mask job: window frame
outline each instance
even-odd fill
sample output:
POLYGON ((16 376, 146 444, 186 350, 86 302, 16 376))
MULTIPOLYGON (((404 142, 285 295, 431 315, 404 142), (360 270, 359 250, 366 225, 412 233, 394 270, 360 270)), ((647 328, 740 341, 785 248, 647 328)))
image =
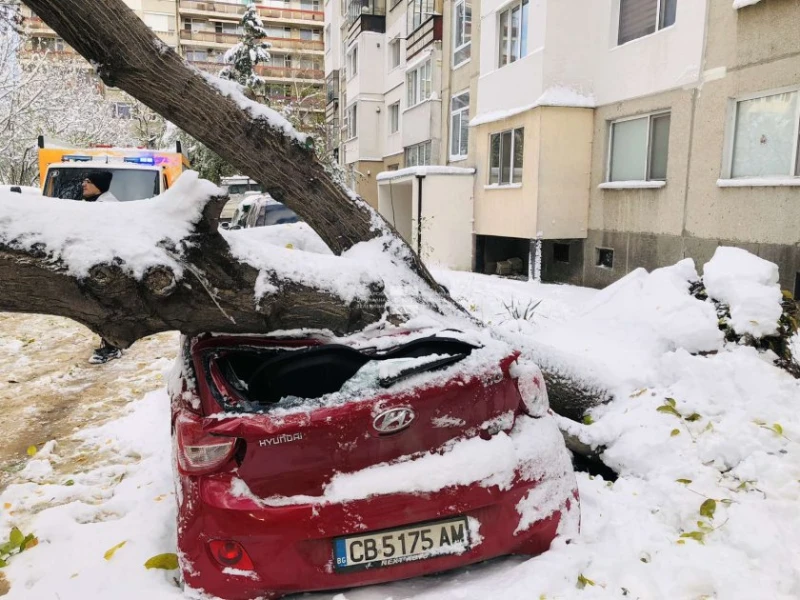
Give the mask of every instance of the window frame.
POLYGON ((671 0, 656 0, 657 4, 656 9, 656 18, 655 27, 653 32, 629 40, 625 42, 620 43, 620 31, 622 15, 622 9, 621 5, 624 0, 617 0, 617 25, 616 29, 617 33, 616 46, 621 46, 646 37, 650 36, 674 26, 677 22, 677 16, 678 12, 676 0, 676 7, 674 21, 669 25, 664 26, 665 11, 666 3, 671 0))
POLYGON ((433 159, 432 150, 432 144, 431 140, 427 140, 427 141, 412 145, 404 148, 404 167, 430 166, 433 159), (411 151, 415 152, 418 161, 414 164, 410 164, 409 157, 411 151), (427 162, 423 164, 419 162, 419 157, 421 150, 424 157, 427 154, 427 162))
POLYGON ((432 97, 433 71, 433 67, 431 57, 427 58, 406 71, 406 97, 407 105, 406 110, 419 105, 428 100, 432 97), (427 95, 423 97, 423 82, 427 81, 427 95), (427 78, 423 79, 421 71, 427 70, 427 78), (415 82, 413 88, 409 79, 411 76, 415 82), (413 91, 413 99, 412 96, 412 89, 413 91))
POLYGON ((344 120, 345 136, 344 142, 348 142, 357 138, 358 136, 358 102, 355 101, 345 109, 345 116, 344 120), (352 135, 351 132, 351 127, 352 129, 352 135))
MULTIPOLYGON (((454 135, 457 131, 453 125, 454 116, 459 115, 459 130, 458 128, 459 143, 458 148, 461 149, 461 141, 460 137, 461 133, 461 121, 465 118, 469 123, 470 104, 471 100, 470 95, 470 90, 467 89, 452 95, 450 101, 450 134, 448 142, 448 152, 450 162, 459 161, 468 158, 468 151, 464 154, 452 154, 454 135), (462 96, 467 96, 466 106, 454 110, 453 106, 455 99, 462 96)), ((467 130, 467 147, 469 138, 469 127, 467 130)))
MULTIPOLYGON (((666 116, 670 116, 670 136, 672 131, 671 114, 671 109, 665 109, 648 113, 617 119, 608 122, 608 138, 606 168, 604 183, 611 183, 629 181, 644 181, 667 182, 667 172, 664 179, 655 179, 651 177, 652 169, 652 141, 653 119, 666 116), (615 180, 611 179, 611 175, 614 135, 614 125, 617 124, 642 119, 648 119, 647 135, 645 147, 646 157, 644 179, 630 180, 615 180)), ((668 142, 667 149, 667 171, 669 167, 669 158, 670 146, 668 142)))
POLYGON ((466 37, 465 28, 466 23, 472 24, 471 0, 456 0, 453 4, 453 12, 452 21, 453 25, 452 44, 452 65, 454 69, 459 67, 467 63, 471 60, 471 26, 470 28, 469 41, 464 42, 459 46, 456 45, 456 40, 457 30, 459 26, 457 19, 457 11, 459 6, 463 5, 464 9, 463 14, 466 15, 466 8, 470 8, 470 17, 468 22, 465 17, 460 26, 462 37, 466 37), (456 57, 459 52, 469 48, 466 58, 456 63, 456 57))
POLYGON ((401 65, 402 61, 402 57, 401 38, 398 36, 389 41, 389 71, 393 70, 397 68, 401 65), (396 49, 396 54, 397 62, 395 62, 395 47, 396 49))
POLYGON ((389 134, 391 135, 399 132, 400 126, 400 100, 388 106, 389 134))
POLYGON ((347 81, 349 81, 353 78, 358 75, 358 42, 354 42, 348 49, 346 53, 347 81))
POLYGON ((722 179, 757 179, 766 180, 780 178, 800 178, 800 85, 795 85, 775 89, 742 95, 729 99, 729 107, 726 124, 722 179), (742 102, 778 95, 786 93, 797 93, 797 103, 793 136, 795 143, 793 149, 792 164, 795 174, 733 177, 734 148, 736 139, 736 124, 738 115, 739 105, 742 102))
POLYGON ((516 131, 522 132, 523 150, 524 151, 524 126, 520 126, 495 132, 489 133, 488 172, 488 182, 486 187, 493 188, 517 188, 522 187, 522 181, 524 178, 524 154, 521 161, 521 172, 519 181, 515 181, 514 176, 514 163, 516 140, 516 131), (511 146, 509 153, 510 162, 507 166, 510 174, 510 179, 508 183, 502 183, 502 172, 503 167, 502 160, 503 156, 502 143, 503 134, 510 134, 511 146), (499 161, 497 183, 492 183, 492 139, 496 136, 500 137, 500 143, 498 160, 499 161))
POLYGON ((501 10, 497 10, 497 43, 495 56, 497 68, 501 68, 509 65, 522 59, 528 55, 527 39, 523 45, 523 40, 528 34, 528 24, 523 17, 525 10, 524 6, 528 5, 528 15, 530 15, 531 0, 514 0, 513 2, 504 5, 501 10), (519 8, 520 31, 515 44, 511 24, 514 8, 519 8), (506 45, 505 52, 500 51, 503 44, 503 15, 508 15, 509 25, 509 34, 508 41, 506 45), (511 61, 512 53, 512 45, 516 46, 517 57, 511 61), (502 65, 501 59, 504 55, 507 61, 502 65), (527 53, 522 54, 523 47, 527 53))

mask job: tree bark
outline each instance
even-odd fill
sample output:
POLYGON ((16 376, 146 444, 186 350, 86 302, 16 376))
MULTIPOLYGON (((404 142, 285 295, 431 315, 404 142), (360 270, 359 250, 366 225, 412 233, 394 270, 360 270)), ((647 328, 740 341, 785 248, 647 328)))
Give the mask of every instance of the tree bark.
POLYGON ((80 279, 69 273, 61 263, 44 251, 22 251, 8 243, 0 242, 0 280, 3 288, 0 294, 0 311, 45 313, 68 317, 80 322, 115 345, 124 348, 143 337, 163 331, 178 330, 188 335, 219 331, 234 333, 249 333, 301 328, 328 329, 339 335, 361 329, 382 317, 385 306, 382 280, 365 283, 364 296, 371 298, 368 303, 348 302, 329 293, 275 276, 269 278, 279 291, 254 302, 256 282, 260 271, 230 256, 227 243, 217 230, 218 216, 228 197, 220 197, 209 200, 194 232, 182 241, 182 247, 167 249, 184 267, 184 276, 180 277, 167 267, 152 267, 139 281, 126 273, 120 264, 99 264, 93 267, 88 278, 80 279))
MULTIPOLYGON (((306 147, 264 118, 255 117, 237 102, 221 93, 200 71, 186 64, 176 52, 168 47, 120 0, 26 0, 26 4, 68 43, 95 66, 98 74, 107 85, 122 89, 204 144, 242 172, 262 184, 272 197, 290 207, 316 231, 334 253, 339 254, 356 244, 386 232, 397 233, 369 205, 349 193, 316 158, 313 148, 306 147)), ((440 287, 410 248, 400 256, 429 285, 439 292, 440 287)))

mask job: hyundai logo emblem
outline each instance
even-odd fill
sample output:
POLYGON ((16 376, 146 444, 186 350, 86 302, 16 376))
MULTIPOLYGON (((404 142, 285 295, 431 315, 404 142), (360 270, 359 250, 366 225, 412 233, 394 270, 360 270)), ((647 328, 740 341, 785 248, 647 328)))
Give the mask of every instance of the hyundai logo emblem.
POLYGON ((403 407, 386 410, 380 413, 373 419, 373 426, 375 430, 381 434, 389 434, 398 432, 408 427, 415 418, 415 413, 411 408, 403 407))

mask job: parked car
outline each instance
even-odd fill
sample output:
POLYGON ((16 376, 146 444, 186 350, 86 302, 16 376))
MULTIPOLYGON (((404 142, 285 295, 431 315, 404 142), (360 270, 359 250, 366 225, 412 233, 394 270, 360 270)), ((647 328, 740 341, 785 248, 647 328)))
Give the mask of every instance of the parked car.
POLYGON ((232 230, 245 228, 266 226, 298 222, 299 218, 293 211, 281 203, 276 201, 268 194, 262 194, 246 197, 240 203, 229 224, 225 228, 232 230))
POLYGON ((180 375, 171 379, 170 394, 178 508, 178 549, 185 585, 226 600, 273 599, 289 593, 347 588, 424 575, 510 554, 535 555, 548 549, 565 514, 575 518, 579 508, 574 472, 560 434, 546 406, 546 394, 540 370, 518 367, 518 352, 484 348, 451 331, 376 338, 365 345, 333 343, 323 338, 287 339, 265 336, 204 335, 181 339, 180 375))
POLYGON ((219 219, 223 223, 231 221, 237 208, 242 200, 249 195, 257 195, 263 192, 262 186, 253 180, 245 176, 232 176, 221 178, 221 186, 226 189, 230 199, 223 208, 219 219))

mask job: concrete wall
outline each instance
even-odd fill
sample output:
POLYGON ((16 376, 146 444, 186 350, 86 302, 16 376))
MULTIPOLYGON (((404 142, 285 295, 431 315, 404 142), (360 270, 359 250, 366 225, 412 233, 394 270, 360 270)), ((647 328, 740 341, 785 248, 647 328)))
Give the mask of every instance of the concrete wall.
POLYGON ((413 214, 416 209, 412 209, 412 200, 415 196, 413 188, 416 184, 416 180, 410 178, 402 181, 385 181, 378 186, 378 192, 379 196, 378 209, 382 216, 396 228, 398 232, 407 243, 411 244, 413 240, 412 228, 413 214))

